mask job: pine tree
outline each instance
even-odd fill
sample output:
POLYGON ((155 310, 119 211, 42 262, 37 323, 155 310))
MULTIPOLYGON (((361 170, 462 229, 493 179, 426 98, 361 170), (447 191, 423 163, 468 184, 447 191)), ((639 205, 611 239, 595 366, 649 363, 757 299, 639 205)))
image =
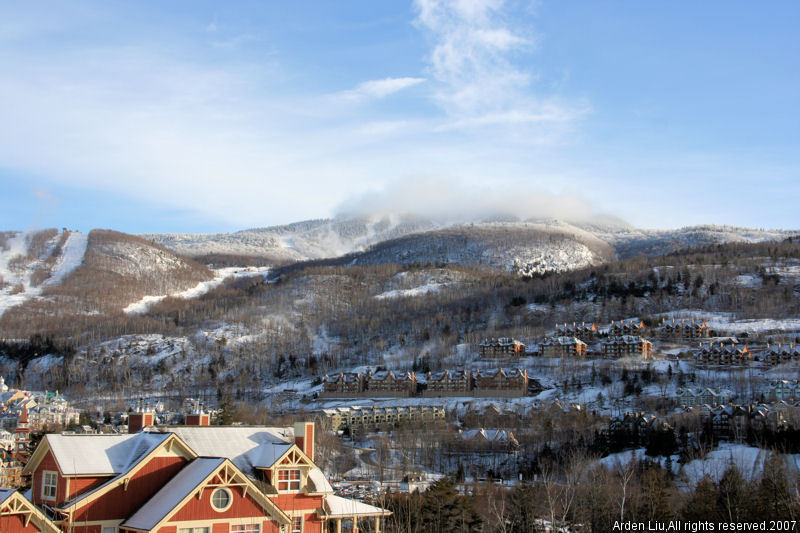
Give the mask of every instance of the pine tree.
POLYGON ((682 510, 682 519, 688 521, 697 521, 714 520, 717 516, 717 497, 716 488, 713 482, 708 476, 705 476, 699 480, 691 497, 682 510))

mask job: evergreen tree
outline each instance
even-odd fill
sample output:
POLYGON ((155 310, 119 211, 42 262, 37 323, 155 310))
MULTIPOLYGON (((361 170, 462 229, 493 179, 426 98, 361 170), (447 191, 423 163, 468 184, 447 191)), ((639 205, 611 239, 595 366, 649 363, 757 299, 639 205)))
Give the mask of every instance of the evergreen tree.
POLYGON ((716 488, 712 480, 707 475, 699 480, 691 497, 682 510, 682 519, 688 521, 698 521, 713 520, 717 518, 717 493, 716 488))
POLYGON ((749 496, 749 489, 748 484, 734 464, 731 464, 724 473, 718 484, 717 499, 717 508, 722 520, 734 522, 739 522, 747 517, 745 506, 746 506, 749 496))
POLYGON ((511 493, 509 497, 509 512, 510 530, 521 533, 536 532, 534 508, 535 496, 533 488, 528 485, 522 485, 515 488, 511 493))
POLYGON ((470 499, 457 494, 451 481, 444 478, 435 483, 425 492, 420 509, 420 521, 424 532, 439 533, 462 532, 468 533, 482 531, 482 520, 473 507, 470 499))

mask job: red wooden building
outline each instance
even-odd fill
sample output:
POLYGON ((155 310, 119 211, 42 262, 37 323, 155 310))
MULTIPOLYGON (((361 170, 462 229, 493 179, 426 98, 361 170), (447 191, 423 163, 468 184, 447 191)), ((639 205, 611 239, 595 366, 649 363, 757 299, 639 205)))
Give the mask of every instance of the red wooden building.
POLYGON ((0 488, 0 532, 5 533, 60 533, 60 531, 45 515, 20 493, 14 490, 0 488))
MULTIPOLYGON (((147 427, 139 432, 126 435, 45 435, 24 469, 32 476, 31 507, 48 514, 61 531, 72 533, 317 533, 340 529, 343 521, 358 526, 359 520, 370 520, 375 530, 380 530, 380 520, 388 511, 336 496, 321 470, 314 463, 314 423, 297 423, 293 428, 188 426, 161 428, 147 427)), ((15 526, 8 529, 0 528, 3 533, 30 533, 15 526)), ((6 513, 0 509, 0 520, 6 519, 6 513)))

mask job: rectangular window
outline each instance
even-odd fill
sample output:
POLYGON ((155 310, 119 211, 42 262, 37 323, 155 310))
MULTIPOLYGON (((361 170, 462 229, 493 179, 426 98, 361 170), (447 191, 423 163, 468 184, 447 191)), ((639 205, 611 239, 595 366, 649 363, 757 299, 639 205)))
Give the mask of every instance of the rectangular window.
POLYGON ((260 528, 260 524, 248 524, 244 525, 233 525, 231 528, 231 533, 260 533, 261 529, 260 528))
POLYGON ((103 526, 102 531, 102 533, 117 533, 117 527, 115 526, 103 526))
POLYGON ((42 480, 42 485, 41 494, 43 499, 52 500, 56 500, 58 476, 56 471, 43 471, 42 480))
POLYGON ((295 491, 300 490, 301 478, 301 471, 298 469, 283 469, 278 471, 278 491, 295 491))
POLYGON ((303 531, 303 518, 302 516, 292 517, 292 528, 291 533, 302 533, 303 531))
POLYGON ((209 527, 197 527, 193 528, 180 528, 178 529, 178 533, 209 533, 209 527))

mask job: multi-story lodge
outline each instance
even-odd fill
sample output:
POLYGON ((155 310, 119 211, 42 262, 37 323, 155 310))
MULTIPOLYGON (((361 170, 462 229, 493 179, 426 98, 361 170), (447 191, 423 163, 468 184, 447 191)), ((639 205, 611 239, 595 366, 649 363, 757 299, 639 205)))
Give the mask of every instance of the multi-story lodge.
POLYGON ((581 357, 586 355, 587 351, 587 344, 578 338, 574 337, 557 336, 549 338, 539 345, 539 354, 544 357, 581 357))
POLYGON ((734 344, 715 343, 701 344, 694 354, 695 361, 699 364, 729 365, 744 364, 749 363, 752 359, 752 355, 747 346, 734 344))
POLYGON ((786 363, 792 361, 796 361, 800 360, 800 347, 794 344, 784 344, 772 345, 768 344, 766 350, 762 353, 761 357, 763 361, 770 365, 776 365, 786 363))
POLYGON ((367 407, 356 406, 322 410, 322 415, 333 432, 347 428, 352 430, 375 429, 383 427, 415 423, 430 423, 445 419, 445 412, 442 406, 413 405, 409 406, 381 407, 377 406, 367 407))
POLYGON ((381 531, 380 519, 391 513, 384 509, 336 496, 322 471, 314 463, 314 423, 299 423, 292 427, 150 427, 128 435, 45 435, 25 467, 32 480, 30 507, 23 501, 5 505, 15 494, 0 493, 0 529, 5 533, 54 532, 85 533, 279 533, 321 533, 330 529, 357 531, 360 521, 370 521, 374 531, 381 531), (49 520, 38 511, 47 509, 49 520))
POLYGON ((471 396, 474 384, 472 373, 465 370, 458 370, 452 371, 446 370, 433 373, 428 371, 427 380, 427 387, 423 395, 427 397, 444 397, 471 396))
POLYGON ((688 319, 683 319, 679 320, 672 318, 671 320, 665 319, 658 329, 658 336, 665 338, 679 338, 686 339, 705 338, 709 337, 710 330, 707 324, 703 320, 688 319))
POLYGON ((409 397, 416 394, 417 386, 416 374, 413 372, 404 372, 395 374, 392 370, 368 373, 365 379, 365 390, 369 396, 409 397))
POLYGON ((325 375, 323 382, 323 387, 322 396, 327 397, 352 397, 360 395, 364 390, 364 375, 359 373, 341 372, 339 374, 329 375, 325 375))
POLYGON ((781 379, 771 381, 765 388, 763 393, 764 397, 767 401, 794 401, 800 399, 800 382, 797 380, 790 380, 781 379))
POLYGON ((590 323, 582 322, 578 324, 574 321, 571 325, 567 323, 561 324, 556 324, 556 337, 574 337, 586 342, 590 342, 598 335, 598 329, 595 323, 590 323))
POLYGON ((526 395, 528 391, 529 378, 526 369, 499 369, 480 371, 476 372, 474 394, 477 397, 495 397, 499 396, 508 397, 522 397, 526 395))
POLYGON ((358 373, 340 373, 324 377, 322 396, 328 398, 379 397, 409 397, 417 393, 417 378, 414 372, 396 372, 389 370, 387 371, 370 372, 365 375, 358 373))
POLYGON ((645 359, 649 358, 652 354, 653 346, 652 342, 635 335, 622 335, 622 336, 610 338, 601 344, 603 357, 608 358, 617 358, 633 356, 641 357, 645 359))
POLYGON ((701 388, 696 388, 686 387, 688 388, 678 389, 678 402, 681 408, 685 408, 689 406, 698 405, 705 405, 714 406, 729 403, 732 397, 732 393, 730 390, 717 388, 713 389, 709 387, 701 388))
POLYGON ((642 336, 645 332, 645 326, 644 322, 636 318, 631 318, 618 321, 612 321, 607 330, 608 337, 615 337, 625 335, 633 335, 642 336))
POLYGON ((525 354, 525 344, 518 340, 509 338, 499 338, 497 339, 484 339, 479 345, 479 353, 481 357, 498 357, 521 356, 525 354))

